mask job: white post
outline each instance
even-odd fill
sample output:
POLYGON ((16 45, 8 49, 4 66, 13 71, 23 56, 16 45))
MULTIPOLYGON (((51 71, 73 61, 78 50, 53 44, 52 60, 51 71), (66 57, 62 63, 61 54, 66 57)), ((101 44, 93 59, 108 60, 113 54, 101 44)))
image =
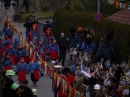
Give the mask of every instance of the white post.
POLYGON ((38 21, 38 0, 36 0, 36 17, 38 21))
POLYGON ((97 5, 97 12, 100 13, 100 0, 98 0, 97 5))

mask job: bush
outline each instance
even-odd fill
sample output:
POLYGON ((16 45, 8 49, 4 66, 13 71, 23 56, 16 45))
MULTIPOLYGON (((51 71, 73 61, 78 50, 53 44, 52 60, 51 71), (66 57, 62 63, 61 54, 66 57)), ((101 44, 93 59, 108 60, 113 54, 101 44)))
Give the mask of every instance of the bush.
POLYGON ((94 29, 96 34, 94 38, 94 42, 95 42, 97 46, 100 41, 100 37, 106 34, 108 29, 112 28, 113 29, 115 30, 115 33, 113 41, 116 47, 115 46, 114 56, 115 62, 118 62, 123 59, 127 59, 127 55, 129 55, 130 49, 130 26, 128 25, 122 24, 108 20, 105 20, 103 16, 102 17, 101 21, 95 21, 94 16, 95 12, 91 11, 71 11, 61 10, 57 10, 59 11, 55 11, 53 18, 54 32, 55 37, 58 38, 61 32, 64 32, 67 37, 69 34, 69 28, 72 27, 78 28, 79 25, 81 25, 85 28, 91 29, 92 28, 94 29))

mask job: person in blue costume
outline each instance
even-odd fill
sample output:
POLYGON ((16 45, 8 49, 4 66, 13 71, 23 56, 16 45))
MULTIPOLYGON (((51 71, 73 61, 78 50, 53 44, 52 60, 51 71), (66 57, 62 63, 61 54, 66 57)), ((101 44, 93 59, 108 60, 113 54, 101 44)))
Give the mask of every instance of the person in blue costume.
POLYGON ((16 50, 16 54, 15 55, 17 62, 17 63, 20 62, 22 56, 23 58, 26 54, 26 49, 24 47, 23 49, 21 45, 19 45, 16 50))
POLYGON ((12 59, 11 61, 10 57, 8 53, 5 53, 5 55, 3 59, 1 60, 3 68, 3 76, 5 74, 7 70, 11 70, 12 68, 12 59))
POLYGON ((46 48, 46 54, 48 51, 48 47, 49 49, 50 45, 53 41, 55 39, 52 33, 52 30, 48 28, 49 29, 46 29, 44 33, 43 44, 46 48))
POLYGON ((16 38, 14 38, 13 43, 13 44, 15 48, 16 49, 20 44, 20 39, 18 34, 16 38))
POLYGON ((34 24, 33 23, 33 27, 34 29, 32 35, 32 40, 34 44, 40 43, 39 42, 40 38, 40 34, 38 30, 38 25, 34 24), (36 28, 35 29, 35 27, 36 27, 36 28))
POLYGON ((16 69, 16 73, 18 76, 18 80, 20 85, 22 81, 26 79, 26 77, 27 65, 25 61, 24 62, 24 57, 21 57, 20 62, 17 64, 16 69))
POLYGON ((77 44, 78 42, 78 38, 76 34, 76 31, 74 27, 71 27, 70 30, 70 35, 67 39, 68 43, 69 41, 70 49, 70 60, 72 61, 74 53, 75 53, 77 44))
POLYGON ((33 61, 29 63, 29 68, 28 66, 27 73, 29 73, 30 71, 31 75, 31 79, 33 83, 33 86, 36 87, 37 80, 38 82, 40 78, 40 76, 39 74, 40 72, 42 77, 43 75, 39 65, 38 58, 37 59, 35 54, 33 60, 33 61))
POLYGON ((83 52, 82 54, 84 59, 88 59, 90 63, 91 59, 91 58, 93 51, 95 48, 96 47, 93 41, 92 40, 91 36, 88 34, 87 36, 86 34, 85 40, 82 45, 81 48, 83 52))
POLYGON ((6 53, 8 53, 9 54, 11 59, 12 59, 12 65, 16 65, 16 61, 15 57, 16 55, 16 51, 14 47, 13 48, 13 44, 10 44, 9 48, 6 49, 6 53))
POLYGON ((56 61, 58 58, 60 52, 59 47, 56 41, 57 40, 53 40, 53 42, 50 47, 49 49, 50 59, 56 61))
POLYGON ((79 55, 81 51, 81 47, 84 40, 84 34, 83 29, 80 25, 78 28, 78 34, 77 32, 78 39, 77 48, 76 46, 77 53, 77 57, 80 57, 80 55, 79 55))
POLYGON ((4 53, 8 47, 9 49, 10 44, 10 40, 6 34, 3 40, 4 49, 4 53))

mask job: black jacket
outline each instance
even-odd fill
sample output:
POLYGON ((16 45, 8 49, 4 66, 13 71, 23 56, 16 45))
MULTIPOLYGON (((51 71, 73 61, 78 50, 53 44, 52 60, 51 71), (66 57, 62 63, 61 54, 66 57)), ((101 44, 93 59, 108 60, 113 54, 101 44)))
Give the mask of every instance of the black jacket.
POLYGON ((66 37, 61 37, 58 39, 58 43, 60 51, 66 51, 67 45, 68 44, 67 39, 66 37))

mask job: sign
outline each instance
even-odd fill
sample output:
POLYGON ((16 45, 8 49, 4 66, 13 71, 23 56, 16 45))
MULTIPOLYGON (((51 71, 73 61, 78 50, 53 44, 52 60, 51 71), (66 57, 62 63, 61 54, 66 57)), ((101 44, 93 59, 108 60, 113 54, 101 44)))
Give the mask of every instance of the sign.
POLYGON ((38 11, 38 7, 35 7, 35 11, 38 11))
POLYGON ((100 13, 96 13, 94 16, 94 17, 96 21, 100 21, 101 17, 101 14, 100 13))

